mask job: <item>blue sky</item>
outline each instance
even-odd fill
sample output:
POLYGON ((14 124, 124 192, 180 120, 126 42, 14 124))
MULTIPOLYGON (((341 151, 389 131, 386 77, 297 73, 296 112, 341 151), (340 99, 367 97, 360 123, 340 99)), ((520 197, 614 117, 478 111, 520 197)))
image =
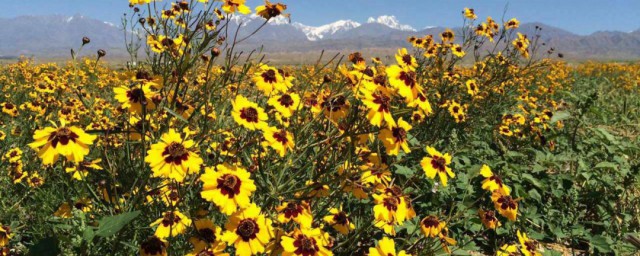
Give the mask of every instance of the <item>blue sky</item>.
MULTIPOLYGON (((601 30, 615 30, 628 32, 640 28, 640 0, 447 0, 279 0, 288 5, 293 20, 308 25, 320 25, 341 19, 349 19, 365 23, 368 17, 384 15, 395 15, 401 23, 410 25, 418 29, 428 26, 445 26, 452 27, 461 25, 460 11, 465 7, 473 7, 480 18, 491 16, 500 20, 506 5, 508 9, 505 18, 516 17, 524 22, 538 21, 580 34, 587 34, 601 30)), ((29 0, 10 1, 4 0, 0 9, 0 17, 6 18, 24 15, 35 15, 58 14, 68 15, 79 14, 118 24, 120 16, 129 10, 127 0, 29 0)), ((252 8, 264 2, 260 0, 246 0, 252 8)), ((161 3, 167 4, 171 1, 165 0, 161 3)))

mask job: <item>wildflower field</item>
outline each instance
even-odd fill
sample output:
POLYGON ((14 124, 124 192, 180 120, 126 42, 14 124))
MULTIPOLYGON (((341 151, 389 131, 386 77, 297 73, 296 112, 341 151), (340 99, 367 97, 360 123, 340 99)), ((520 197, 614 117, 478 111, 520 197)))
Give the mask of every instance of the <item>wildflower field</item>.
POLYGON ((552 49, 538 42, 535 34, 527 35, 516 32, 519 20, 479 19, 472 9, 464 9, 465 31, 408 37, 409 46, 387 59, 354 53, 343 56, 321 56, 315 65, 281 66, 266 62, 258 52, 237 52, 233 48, 244 41, 226 27, 229 17, 254 12, 266 20, 287 14, 285 4, 270 3, 250 9, 243 0, 170 2, 161 5, 149 0, 130 0, 132 17, 128 25, 142 36, 126 42, 133 60, 120 68, 103 63, 109 52, 99 51, 94 59, 76 57, 92 39, 80 38, 67 64, 36 64, 26 58, 0 68, 0 255, 448 255, 632 255, 637 252, 633 244, 640 231, 640 63, 564 63, 552 49))

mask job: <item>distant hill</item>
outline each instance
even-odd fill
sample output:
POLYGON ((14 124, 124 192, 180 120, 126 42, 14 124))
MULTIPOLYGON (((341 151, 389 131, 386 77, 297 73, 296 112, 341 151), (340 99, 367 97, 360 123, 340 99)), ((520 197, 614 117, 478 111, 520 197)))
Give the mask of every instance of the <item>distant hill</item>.
MULTIPOLYGON (((305 54, 318 53, 322 50, 337 51, 345 53, 361 50, 380 49, 390 52, 399 47, 408 47, 407 38, 412 35, 419 36, 439 33, 445 29, 441 27, 430 27, 420 30, 401 23, 393 16, 382 16, 375 18, 369 18, 367 22, 362 24, 351 20, 342 20, 321 26, 314 27, 295 22, 291 23, 283 18, 274 19, 260 31, 240 46, 242 50, 253 49, 264 45, 264 52, 278 56, 285 54, 305 54)), ((4 59, 22 55, 44 59, 69 57, 69 48, 78 48, 84 35, 92 39, 83 52, 87 54, 95 54, 96 49, 105 49, 111 58, 122 58, 127 56, 124 47, 124 33, 118 26, 82 15, 66 16, 53 15, 49 16, 22 16, 8 19, 4 18, 0 19, 0 58, 4 59)), ((605 60, 640 60, 640 29, 631 32, 603 31, 584 36, 540 23, 526 23, 521 25, 519 31, 532 37, 538 27, 542 28, 539 39, 548 48, 552 47, 558 52, 563 53, 566 58, 574 60, 596 59, 605 60)), ((255 15, 251 16, 234 16, 228 31, 235 31, 236 26, 242 26, 238 38, 244 37, 260 26, 265 21, 255 15)), ((453 28, 455 32, 462 28, 453 28)))

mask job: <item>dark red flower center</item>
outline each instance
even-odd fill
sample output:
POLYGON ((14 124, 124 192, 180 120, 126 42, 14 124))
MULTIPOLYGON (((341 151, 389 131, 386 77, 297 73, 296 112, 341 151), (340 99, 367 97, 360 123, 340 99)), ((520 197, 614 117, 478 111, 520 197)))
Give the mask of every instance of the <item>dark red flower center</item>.
POLYGON ((264 81, 264 82, 269 83, 276 83, 277 81, 276 72, 272 69, 270 69, 262 73, 262 75, 261 75, 264 81))
POLYGON ((294 253, 297 255, 310 256, 316 255, 317 254, 315 253, 319 251, 319 247, 317 244, 315 239, 313 238, 308 237, 304 235, 301 234, 297 236, 295 242, 294 240, 294 245, 296 249, 294 253))
POLYGON ((279 103, 283 106, 288 108, 294 104, 294 102, 292 98, 289 94, 283 94, 278 100, 279 103))
POLYGON ((175 142, 173 142, 167 146, 164 150, 162 154, 165 158, 165 162, 169 164, 181 165, 182 161, 187 161, 189 157, 189 155, 187 150, 181 143, 175 142))
POLYGON ((60 128, 55 132, 51 133, 51 134, 48 139, 53 147, 57 147, 58 143, 59 143, 64 146, 68 144, 70 140, 71 141, 75 143, 79 136, 73 132, 68 128, 64 127, 61 128, 60 128))
POLYGON ((240 117, 245 120, 249 122, 256 123, 258 122, 258 112, 255 108, 251 107, 245 107, 247 108, 243 108, 240 112, 240 117))
POLYGON ((226 174, 217 179, 217 188, 220 189, 222 194, 227 196, 231 198, 235 197, 238 193, 239 195, 242 182, 236 175, 230 174, 226 174))
POLYGON ((236 230, 236 234, 239 236, 246 242, 256 238, 257 234, 260 230, 258 225, 255 220, 251 219, 245 219, 241 221, 240 222, 236 230))

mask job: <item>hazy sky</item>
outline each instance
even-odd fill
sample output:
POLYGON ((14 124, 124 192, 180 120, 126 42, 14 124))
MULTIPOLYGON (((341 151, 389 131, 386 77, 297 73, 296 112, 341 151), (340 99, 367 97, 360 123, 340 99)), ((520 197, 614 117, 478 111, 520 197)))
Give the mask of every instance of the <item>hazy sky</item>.
MULTIPOLYGON (((464 7, 474 8, 480 18, 491 16, 499 20, 507 6, 507 13, 505 18, 516 17, 524 22, 538 21, 580 34, 587 34, 601 30, 616 30, 628 32, 640 28, 640 0, 445 0, 279 0, 288 5, 293 20, 308 25, 320 25, 341 19, 349 19, 363 23, 371 16, 395 15, 401 23, 410 25, 417 29, 429 26, 460 26, 462 22, 460 12, 464 7)), ((26 15, 60 14, 67 15, 79 14, 118 24, 121 14, 129 11, 128 0, 2 0, 2 8, 0 8, 0 16, 5 18, 26 15)), ((246 0, 252 8, 264 2, 260 0, 246 0)), ((162 4, 168 4, 172 1, 164 0, 162 4)))

